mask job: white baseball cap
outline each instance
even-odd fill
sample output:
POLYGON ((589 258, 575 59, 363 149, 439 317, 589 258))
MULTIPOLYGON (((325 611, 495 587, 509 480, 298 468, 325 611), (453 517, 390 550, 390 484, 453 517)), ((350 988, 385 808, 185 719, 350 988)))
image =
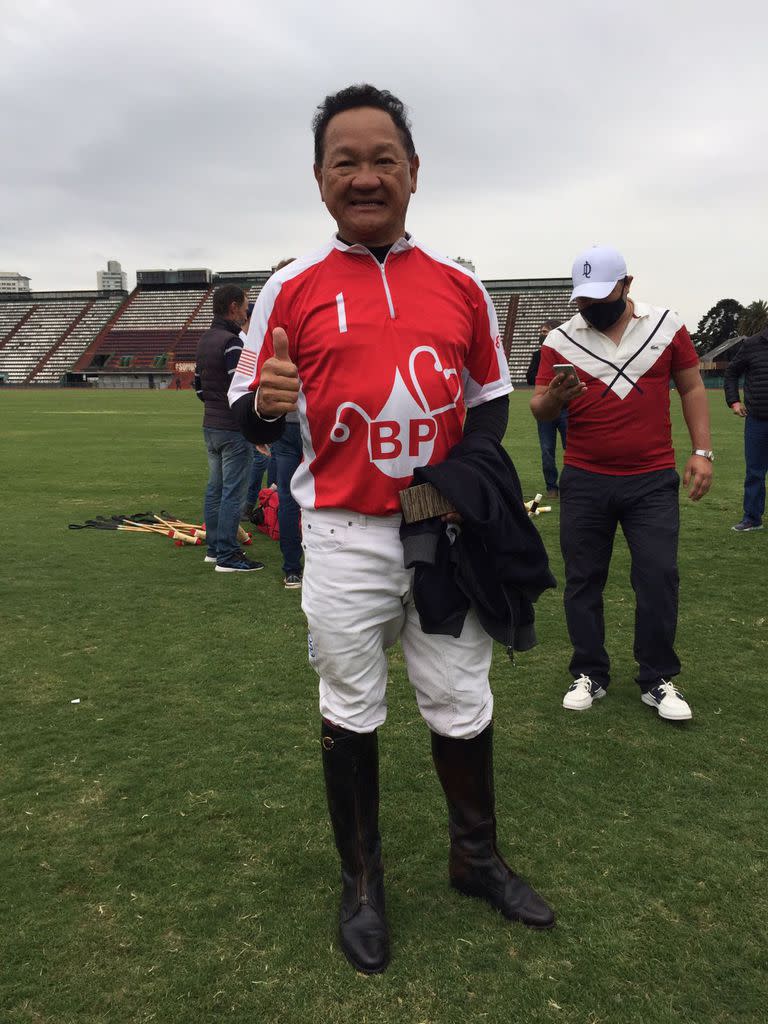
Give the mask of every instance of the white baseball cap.
POLYGON ((578 297, 602 299, 609 295, 619 280, 627 276, 627 269, 625 260, 621 253, 613 247, 596 245, 581 252, 574 260, 572 270, 573 290, 570 301, 578 297))

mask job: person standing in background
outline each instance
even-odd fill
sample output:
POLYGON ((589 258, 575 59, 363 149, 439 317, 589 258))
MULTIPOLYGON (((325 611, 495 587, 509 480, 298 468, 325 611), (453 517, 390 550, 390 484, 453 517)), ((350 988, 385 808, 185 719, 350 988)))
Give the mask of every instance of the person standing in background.
POLYGON ((735 414, 745 419, 744 442, 746 470, 743 501, 743 519, 731 528, 736 532, 748 532, 762 529, 766 498, 766 475, 768 471, 768 326, 760 333, 745 339, 726 371, 724 381, 725 400, 735 414), (744 375, 744 403, 739 399, 739 379, 744 375))
MULTIPOLYGON (((557 499, 559 495, 556 455, 557 436, 559 432, 563 451, 566 446, 568 411, 564 406, 558 418, 552 421, 537 421, 537 427, 541 452, 542 468, 545 485, 546 498, 557 499)), ((544 321, 539 329, 539 346, 532 355, 526 375, 526 383, 534 387, 541 359, 541 347, 550 331, 560 325, 560 321, 549 319, 544 321)))
POLYGON ((203 431, 209 466, 209 478, 204 497, 204 513, 207 543, 206 562, 215 563, 215 571, 222 573, 242 573, 263 569, 263 563, 249 559, 241 550, 237 538, 242 506, 252 461, 252 446, 242 434, 237 420, 230 409, 227 396, 229 386, 243 348, 243 342, 239 335, 247 316, 247 294, 236 285, 224 285, 216 290, 213 297, 213 320, 211 326, 200 338, 197 348, 195 375, 196 396, 204 403, 203 431))
POLYGON ((692 501, 698 501, 710 489, 712 477, 708 402, 698 365, 699 360, 685 325, 673 311, 640 303, 629 295, 633 279, 620 252, 610 246, 595 246, 579 254, 571 267, 577 314, 545 338, 531 409, 537 420, 554 421, 569 404, 569 439, 561 481, 560 537, 566 575, 564 606, 573 655, 569 666, 573 680, 562 701, 565 710, 584 711, 605 694, 610 681, 610 660, 606 650, 603 599, 617 529, 620 524, 631 554, 631 584, 636 597, 634 647, 642 702, 656 710, 662 719, 680 721, 692 718, 692 709, 672 681, 682 668, 674 647, 678 613, 679 477, 676 470, 670 419, 670 383, 677 388, 692 447, 682 479, 692 501))

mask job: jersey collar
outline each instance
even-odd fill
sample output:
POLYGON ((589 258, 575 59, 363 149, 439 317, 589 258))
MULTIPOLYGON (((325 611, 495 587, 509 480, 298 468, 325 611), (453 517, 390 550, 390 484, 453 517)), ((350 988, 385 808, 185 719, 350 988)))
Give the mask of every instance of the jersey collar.
MULTIPOLYGON (((339 239, 337 234, 332 235, 332 243, 336 249, 344 253, 357 254, 367 254, 369 251, 367 247, 361 243, 356 243, 349 245, 339 239)), ((408 234, 398 239, 392 246, 390 250, 390 254, 395 254, 415 247, 416 244, 412 235, 408 234)))

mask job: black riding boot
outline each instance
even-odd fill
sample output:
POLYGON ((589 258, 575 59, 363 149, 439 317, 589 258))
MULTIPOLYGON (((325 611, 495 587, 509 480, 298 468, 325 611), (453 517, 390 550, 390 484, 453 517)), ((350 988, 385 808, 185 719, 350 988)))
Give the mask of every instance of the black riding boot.
POLYGON ((321 733, 322 756, 329 811, 341 864, 342 892, 340 910, 340 943, 345 956, 357 970, 369 974, 382 972, 389 963, 389 938, 385 915, 381 842, 378 826, 379 791, 378 772, 378 746, 376 733, 357 734, 323 722, 321 733))
POLYGON ((555 922, 554 912, 528 884, 512 872, 497 850, 492 747, 492 723, 481 734, 471 739, 448 738, 432 733, 432 750, 434 762, 448 803, 450 844, 449 872, 451 885, 463 893, 484 899, 510 920, 516 920, 535 928, 551 928, 555 922))

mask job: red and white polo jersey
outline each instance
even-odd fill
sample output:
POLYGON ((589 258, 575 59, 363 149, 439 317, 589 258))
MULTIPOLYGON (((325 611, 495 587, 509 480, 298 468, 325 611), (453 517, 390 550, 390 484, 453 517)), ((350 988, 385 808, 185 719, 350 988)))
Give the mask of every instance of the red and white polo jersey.
POLYGON ((543 345, 536 384, 547 386, 555 375, 554 364, 572 363, 589 390, 569 404, 564 464, 600 473, 630 475, 674 467, 675 459, 671 436, 669 388, 675 372, 698 365, 698 358, 686 328, 675 312, 634 302, 634 314, 618 346, 594 328, 578 312, 570 321, 549 333, 543 345))
POLYGON ((273 354, 272 330, 281 326, 287 333, 291 358, 298 368, 301 389, 298 404, 304 458, 291 483, 293 494, 302 508, 345 508, 376 516, 400 512, 398 492, 409 485, 415 468, 442 461, 462 436, 465 410, 512 391, 492 301, 473 273, 405 238, 398 240, 381 265, 363 245, 348 246, 334 238, 323 248, 286 266, 267 281, 256 303, 247 340, 229 391, 230 404, 258 386, 261 364, 273 354))

